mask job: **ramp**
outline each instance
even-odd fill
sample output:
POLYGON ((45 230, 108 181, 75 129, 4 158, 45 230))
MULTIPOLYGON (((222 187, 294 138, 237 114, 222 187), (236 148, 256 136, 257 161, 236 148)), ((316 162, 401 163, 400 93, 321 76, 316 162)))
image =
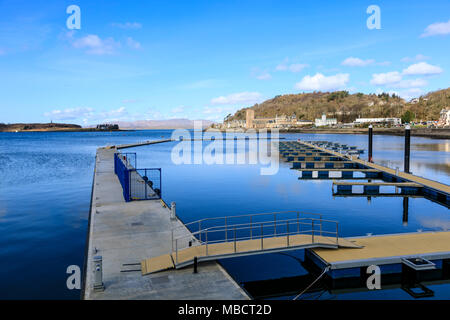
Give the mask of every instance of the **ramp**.
MULTIPOLYGON (((338 237, 338 226, 337 222, 320 218, 309 218, 301 217, 299 212, 276 213, 204 219, 186 225, 198 226, 198 232, 194 232, 188 238, 182 237, 173 240, 173 247, 172 252, 161 256, 149 258, 141 262, 141 270, 143 275, 174 268, 181 268, 193 264, 196 257, 198 262, 243 256, 303 249, 310 248, 325 248, 329 249, 350 248, 362 248, 359 244, 349 240, 338 237), (201 228, 201 224, 206 225, 209 221, 224 219, 224 225, 201 228), (227 222, 237 218, 243 218, 250 219, 250 223, 227 224, 227 222), (265 215, 273 216, 273 221, 256 221, 265 215), (280 214, 285 216, 290 214, 298 217, 293 219, 280 220, 280 214)), ((173 234, 178 233, 175 228, 173 234)))
POLYGON ((175 266, 173 262, 172 258, 170 254, 164 254, 166 255, 159 256, 141 261, 141 270, 143 275, 162 271, 170 269, 173 269, 175 266))

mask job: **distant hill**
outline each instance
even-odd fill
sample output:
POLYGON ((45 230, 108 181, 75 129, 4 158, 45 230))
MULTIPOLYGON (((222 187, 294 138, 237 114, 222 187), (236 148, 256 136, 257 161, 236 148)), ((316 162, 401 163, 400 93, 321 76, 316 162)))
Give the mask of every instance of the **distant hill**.
MULTIPOLYGON (((260 118, 271 118, 277 115, 296 115, 298 119, 311 120, 318 118, 324 113, 329 117, 337 118, 339 122, 351 122, 360 117, 402 117, 408 109, 416 113, 416 119, 429 120, 438 120, 441 109, 450 105, 450 87, 449 89, 433 92, 426 95, 417 103, 410 103, 395 95, 390 95, 386 93, 378 94, 366 94, 360 93, 350 94, 346 91, 324 92, 279 95, 262 103, 253 105, 251 108, 255 111, 255 117, 260 118)), ((244 120, 247 108, 243 108, 233 115, 229 115, 225 120, 244 120)))
MULTIPOLYGON (((128 122, 122 121, 123 122, 118 122, 120 129, 193 129, 194 125, 194 120, 184 119, 169 119, 167 120, 144 120, 128 122)), ((213 124, 214 122, 207 120, 197 120, 202 122, 203 128, 206 128, 213 124)))
POLYGON ((0 123, 0 132, 13 132, 17 131, 21 132, 32 131, 64 131, 79 130, 83 127, 75 124, 53 123, 24 123, 6 124, 0 123))

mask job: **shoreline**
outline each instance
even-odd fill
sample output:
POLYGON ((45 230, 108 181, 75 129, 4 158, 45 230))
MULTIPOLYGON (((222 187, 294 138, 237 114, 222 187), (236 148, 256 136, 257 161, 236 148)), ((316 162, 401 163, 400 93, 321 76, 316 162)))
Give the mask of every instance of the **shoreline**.
MULTIPOLYGON (((296 128, 294 129, 280 129, 278 133, 298 133, 321 134, 362 134, 360 135, 368 134, 368 128, 356 128, 334 129, 333 128, 321 129, 317 128, 313 129, 306 129, 296 128)), ((441 129, 419 128, 411 128, 411 136, 426 137, 436 139, 450 139, 450 129, 445 128, 441 129)), ((404 136, 404 128, 373 128, 373 135, 381 135, 404 136)), ((245 133, 247 131, 244 129, 238 129, 232 131, 237 132, 245 133)), ((226 132, 226 130, 217 129, 213 129, 213 130, 222 132, 226 132)), ((268 134, 272 129, 267 129, 268 134)))

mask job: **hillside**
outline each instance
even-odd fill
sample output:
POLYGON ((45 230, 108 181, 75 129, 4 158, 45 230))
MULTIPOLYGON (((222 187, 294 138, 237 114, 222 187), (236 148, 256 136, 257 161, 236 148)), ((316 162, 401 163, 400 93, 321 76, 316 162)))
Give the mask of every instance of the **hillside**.
POLYGON ((420 100, 416 103, 409 103, 407 107, 410 110, 415 113, 417 118, 422 118, 438 119, 440 111, 444 108, 450 108, 450 88, 448 88, 428 93, 418 99, 420 100))
MULTIPOLYGON (((450 106, 450 87, 449 89, 433 92, 426 95, 416 104, 406 102, 405 100, 395 95, 390 95, 385 93, 379 94, 366 94, 360 93, 350 94, 346 91, 305 93, 281 95, 250 107, 255 111, 255 117, 260 118, 271 118, 277 115, 296 115, 298 119, 313 120, 320 117, 324 112, 329 117, 337 118, 339 122, 351 122, 360 117, 402 117, 408 109, 416 114, 416 119, 429 120, 437 120, 439 117, 439 112, 446 106, 450 106)), ((228 115, 227 120, 245 120, 245 108, 238 111, 233 115, 228 115)))

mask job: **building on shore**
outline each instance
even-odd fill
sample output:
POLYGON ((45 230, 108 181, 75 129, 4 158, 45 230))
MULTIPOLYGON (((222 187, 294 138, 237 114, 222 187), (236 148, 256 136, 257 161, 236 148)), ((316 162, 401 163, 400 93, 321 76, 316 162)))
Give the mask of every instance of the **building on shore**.
POLYGON ((283 129, 295 128, 309 125, 313 125, 313 122, 309 120, 300 120, 294 115, 290 116, 282 115, 280 116, 276 115, 275 118, 256 118, 254 110, 250 109, 246 109, 246 120, 236 120, 224 121, 223 125, 221 125, 221 129, 276 129, 274 128, 283 129))
POLYGON ((119 130, 119 125, 117 124, 98 124, 96 128, 98 129, 96 130, 102 130, 106 131, 115 130, 119 130))
POLYGON ((440 118, 437 124, 439 127, 450 126, 450 108, 444 108, 446 109, 442 109, 440 113, 440 118))
POLYGON ((253 128, 254 125, 253 122, 255 118, 255 115, 254 110, 250 109, 247 109, 246 112, 246 129, 253 128))
POLYGON ((357 118, 354 122, 355 125, 368 124, 380 124, 397 125, 401 125, 402 122, 400 118, 357 118))
POLYGON ((329 126, 336 125, 337 123, 337 119, 335 118, 327 118, 325 114, 323 114, 321 118, 316 118, 315 121, 315 125, 316 127, 325 126, 329 126))
POLYGON ((246 120, 230 120, 232 121, 228 121, 224 122, 223 128, 228 129, 241 129, 246 127, 246 120))

